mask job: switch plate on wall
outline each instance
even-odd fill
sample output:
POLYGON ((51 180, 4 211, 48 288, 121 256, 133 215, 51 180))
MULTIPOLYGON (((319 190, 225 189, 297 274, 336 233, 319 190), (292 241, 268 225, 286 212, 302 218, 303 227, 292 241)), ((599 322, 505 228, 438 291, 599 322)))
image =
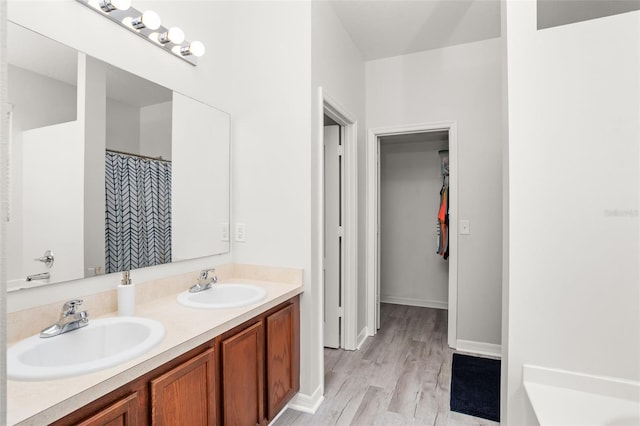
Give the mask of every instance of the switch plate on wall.
POLYGON ((470 221, 468 220, 460 220, 459 224, 460 228, 460 235, 469 235, 470 233, 470 221))
POLYGON ((246 227, 244 223, 236 223, 235 230, 235 240, 238 242, 245 242, 246 240, 246 227))
POLYGON ((229 241, 229 223, 226 223, 224 222, 220 224, 221 234, 221 241, 229 241))

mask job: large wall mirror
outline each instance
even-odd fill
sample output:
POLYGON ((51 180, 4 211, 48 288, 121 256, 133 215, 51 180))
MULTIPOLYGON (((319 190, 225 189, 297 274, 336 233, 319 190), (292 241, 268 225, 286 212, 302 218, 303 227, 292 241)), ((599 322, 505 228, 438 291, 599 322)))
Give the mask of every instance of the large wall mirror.
POLYGON ((229 252, 230 142, 229 115, 213 107, 93 58, 13 23, 8 24, 8 100, 11 107, 10 126, 10 210, 7 218, 8 242, 7 277, 9 291, 229 252))

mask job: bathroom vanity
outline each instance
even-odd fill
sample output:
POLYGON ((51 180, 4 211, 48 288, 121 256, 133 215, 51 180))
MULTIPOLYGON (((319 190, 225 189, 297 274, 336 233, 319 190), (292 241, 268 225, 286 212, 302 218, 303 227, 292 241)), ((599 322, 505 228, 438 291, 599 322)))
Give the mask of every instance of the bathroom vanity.
POLYGON ((247 425, 264 424, 273 419, 299 389, 299 297, 297 296, 257 316, 140 377, 59 420, 53 425, 103 425, 112 422, 125 425, 140 425, 144 424, 163 425, 187 424, 192 425, 230 424, 247 425))
MULTIPOLYGON (((183 306, 177 302, 177 295, 187 288, 184 284, 193 281, 194 274, 139 284, 136 315, 161 322, 165 328, 165 337, 158 345, 143 355, 114 367, 83 375, 47 381, 8 381, 8 424, 96 425, 111 424, 137 425, 152 424, 162 425, 185 424, 266 424, 276 416, 299 389, 300 358, 299 295, 302 291, 302 272, 297 270, 289 270, 272 279, 245 264, 219 268, 225 280, 234 276, 233 280, 262 287, 267 291, 267 297, 261 302, 239 308, 225 309, 198 309, 183 306)), ((100 312, 92 313, 93 298, 86 296, 84 305, 94 319, 100 312)), ((94 296, 103 300, 113 296, 105 294, 94 296)), ((114 316, 113 311, 101 317, 114 316)), ((24 315, 32 317, 33 312, 24 315)))

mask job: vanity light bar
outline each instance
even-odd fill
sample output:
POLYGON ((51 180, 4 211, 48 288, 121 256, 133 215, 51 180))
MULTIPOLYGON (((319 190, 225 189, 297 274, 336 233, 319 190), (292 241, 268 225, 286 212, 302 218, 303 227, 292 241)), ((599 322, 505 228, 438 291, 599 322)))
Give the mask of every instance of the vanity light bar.
POLYGON ((130 0, 76 0, 80 3, 133 32, 160 48, 193 65, 197 65, 197 57, 202 56, 205 51, 204 45, 198 41, 189 42, 184 39, 184 33, 177 27, 167 28, 161 25, 159 14, 149 10, 142 12, 130 6, 130 0))

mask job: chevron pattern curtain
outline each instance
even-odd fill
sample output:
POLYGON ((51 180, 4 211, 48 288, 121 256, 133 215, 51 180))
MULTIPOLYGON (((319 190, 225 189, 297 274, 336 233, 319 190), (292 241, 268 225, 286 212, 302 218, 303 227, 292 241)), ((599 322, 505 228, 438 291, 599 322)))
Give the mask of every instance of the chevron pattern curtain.
POLYGON ((110 273, 134 269, 171 262, 171 163, 106 151, 105 175, 106 194, 105 249, 105 272, 110 273))

